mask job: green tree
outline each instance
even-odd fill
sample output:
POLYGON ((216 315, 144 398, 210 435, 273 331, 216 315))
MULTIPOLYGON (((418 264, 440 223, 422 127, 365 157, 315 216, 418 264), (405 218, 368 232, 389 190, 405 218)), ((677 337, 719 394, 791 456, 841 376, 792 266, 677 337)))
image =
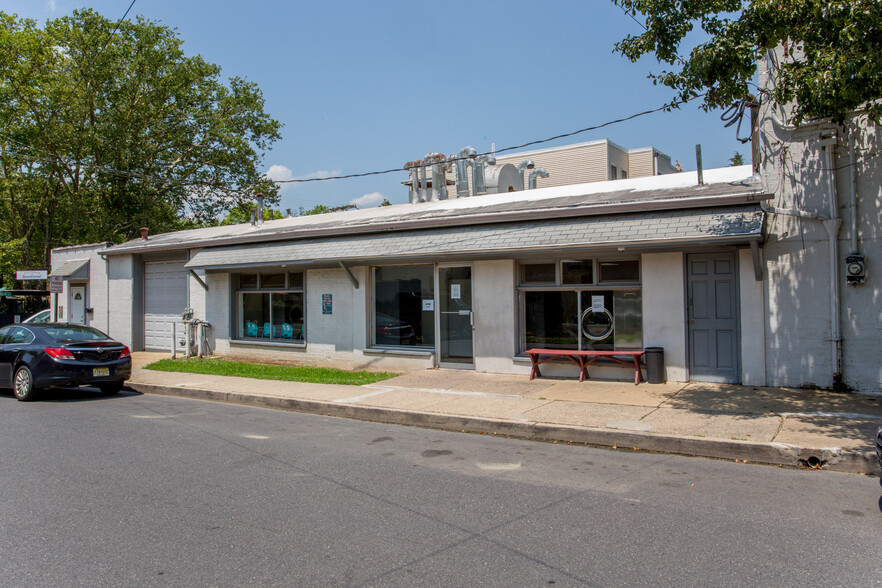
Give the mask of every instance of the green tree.
POLYGON ((392 205, 388 198, 384 198, 384 200, 377 206, 379 207, 390 206, 392 205))
MULTIPOLYGON (((251 222, 251 210, 257 208, 256 202, 245 201, 234 206, 220 223, 222 225, 230 225, 251 222)), ((263 220, 275 220, 285 218, 281 211, 265 208, 263 212, 263 220)))
POLYGON ((16 271, 20 269, 31 269, 25 267, 23 260, 24 239, 16 239, 9 241, 0 241, 0 284, 8 289, 15 289, 16 284, 15 279, 16 271))
POLYGON ((770 97, 777 104, 794 104, 793 121, 798 123, 806 119, 830 119, 840 123, 852 111, 864 106, 875 122, 879 123, 882 106, 877 100, 882 96, 882 2, 873 0, 612 0, 630 15, 645 20, 645 32, 627 37, 616 45, 616 50, 633 61, 650 54, 672 69, 649 75, 652 80, 676 90, 679 100, 689 100, 703 94, 704 109, 726 107, 746 96, 754 83, 758 62, 770 49, 783 48, 786 57, 780 63, 770 97), (685 56, 680 55, 684 46, 693 42, 696 28, 706 36, 685 56))
POLYGON ((744 157, 740 152, 736 151, 733 156, 729 160, 731 166, 740 166, 744 165, 744 157))
POLYGON ((140 17, 118 25, 91 10, 81 10, 38 27, 34 21, 0 13, 0 220, 0 240, 24 239, 23 263, 29 267, 47 266, 52 245, 125 240, 136 237, 140 226, 149 226, 152 233, 209 223, 256 192, 264 192, 269 204, 278 200, 277 188, 259 174, 263 155, 279 137, 280 124, 264 112, 264 101, 258 86, 241 78, 221 79, 219 66, 183 54, 182 42, 173 30, 140 17))

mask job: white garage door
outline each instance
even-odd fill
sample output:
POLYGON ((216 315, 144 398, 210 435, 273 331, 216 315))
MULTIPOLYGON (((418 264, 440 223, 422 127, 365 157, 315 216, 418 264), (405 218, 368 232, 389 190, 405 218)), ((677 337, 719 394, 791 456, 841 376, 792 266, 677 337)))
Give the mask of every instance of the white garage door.
POLYGON ((181 321, 181 315, 188 306, 187 285, 187 272, 184 267, 185 261, 171 261, 145 262, 145 349, 150 350, 171 350, 172 323, 181 321))

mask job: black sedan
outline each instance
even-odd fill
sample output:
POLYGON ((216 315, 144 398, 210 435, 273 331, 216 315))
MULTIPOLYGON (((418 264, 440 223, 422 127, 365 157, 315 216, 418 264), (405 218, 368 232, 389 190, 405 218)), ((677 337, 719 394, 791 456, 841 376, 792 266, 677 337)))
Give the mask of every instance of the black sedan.
POLYGON ((121 390, 124 382, 131 375, 131 355, 128 347, 110 338, 99 330, 87 326, 61 323, 9 325, 0 329, 0 388, 12 388, 16 398, 23 401, 32 400, 39 389, 48 387, 88 385, 98 387, 103 393, 114 394, 121 390))

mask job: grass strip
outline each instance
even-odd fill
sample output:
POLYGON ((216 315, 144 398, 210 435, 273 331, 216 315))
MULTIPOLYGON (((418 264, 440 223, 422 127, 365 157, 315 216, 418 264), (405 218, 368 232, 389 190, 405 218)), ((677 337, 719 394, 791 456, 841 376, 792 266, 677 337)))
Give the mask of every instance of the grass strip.
POLYGON ((329 384, 356 385, 365 385, 395 377, 398 373, 380 372, 351 371, 329 368, 302 366, 288 366, 231 361, 216 358, 165 359, 149 364, 144 368, 158 371, 191 373, 224 376, 233 376, 259 379, 329 384))

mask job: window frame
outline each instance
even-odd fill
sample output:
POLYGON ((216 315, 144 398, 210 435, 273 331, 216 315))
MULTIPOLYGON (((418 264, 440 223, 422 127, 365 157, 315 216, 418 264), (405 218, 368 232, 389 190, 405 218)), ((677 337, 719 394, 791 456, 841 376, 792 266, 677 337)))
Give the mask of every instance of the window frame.
POLYGON ((292 347, 305 347, 308 341, 307 336, 307 309, 306 270, 289 270, 283 268, 271 271, 243 272, 236 272, 231 275, 232 297, 235 302, 232 310, 233 320, 230 341, 238 343, 272 345, 280 345, 292 347), (268 304, 270 315, 270 323, 276 326, 272 319, 273 295, 300 294, 303 314, 301 329, 302 338, 288 340, 275 337, 266 338, 261 336, 251 337, 240 335, 240 331, 244 332, 244 294, 264 294, 269 296, 268 304), (264 287, 261 279, 263 275, 277 275, 284 272, 285 278, 284 288, 274 287, 264 287), (256 287, 240 287, 241 276, 246 275, 251 276, 257 274, 256 287), (291 277, 296 274, 302 274, 302 285, 297 287, 291 277))
MULTIPOLYGON (((437 263, 400 263, 394 264, 373 265, 369 267, 370 287, 367 303, 367 317, 366 348, 375 350, 422 353, 430 352, 435 353, 437 346, 437 324, 438 320, 437 297, 437 263), (378 281, 376 275, 378 270, 389 268, 409 268, 427 268, 431 270, 432 306, 433 306, 431 323, 432 333, 431 341, 425 342, 421 345, 405 345, 389 343, 376 343, 377 315, 377 298, 376 289, 378 281)), ((395 319, 400 322, 401 318, 395 319)))
MULTIPOLYGON (((525 350, 532 346, 527 344, 526 337, 526 292, 574 292, 577 299, 577 314, 584 311, 581 301, 584 293, 599 292, 620 292, 637 291, 642 299, 642 258, 638 256, 597 256, 579 259, 571 257, 554 259, 518 260, 516 270, 517 326, 517 356, 525 357, 525 350), (637 261, 637 281, 615 281, 605 282, 600 280, 600 264, 614 261, 637 261), (540 284, 522 283, 522 265, 554 263, 556 267, 556 282, 552 284, 540 284), (563 284, 563 263, 572 262, 592 262, 592 284, 563 284)), ((582 349, 583 338, 579 330, 577 349, 582 349)), ((642 325, 643 316, 641 311, 641 323, 640 334, 642 339, 643 330, 642 325)), ((613 349, 617 349, 614 338, 613 349)))

